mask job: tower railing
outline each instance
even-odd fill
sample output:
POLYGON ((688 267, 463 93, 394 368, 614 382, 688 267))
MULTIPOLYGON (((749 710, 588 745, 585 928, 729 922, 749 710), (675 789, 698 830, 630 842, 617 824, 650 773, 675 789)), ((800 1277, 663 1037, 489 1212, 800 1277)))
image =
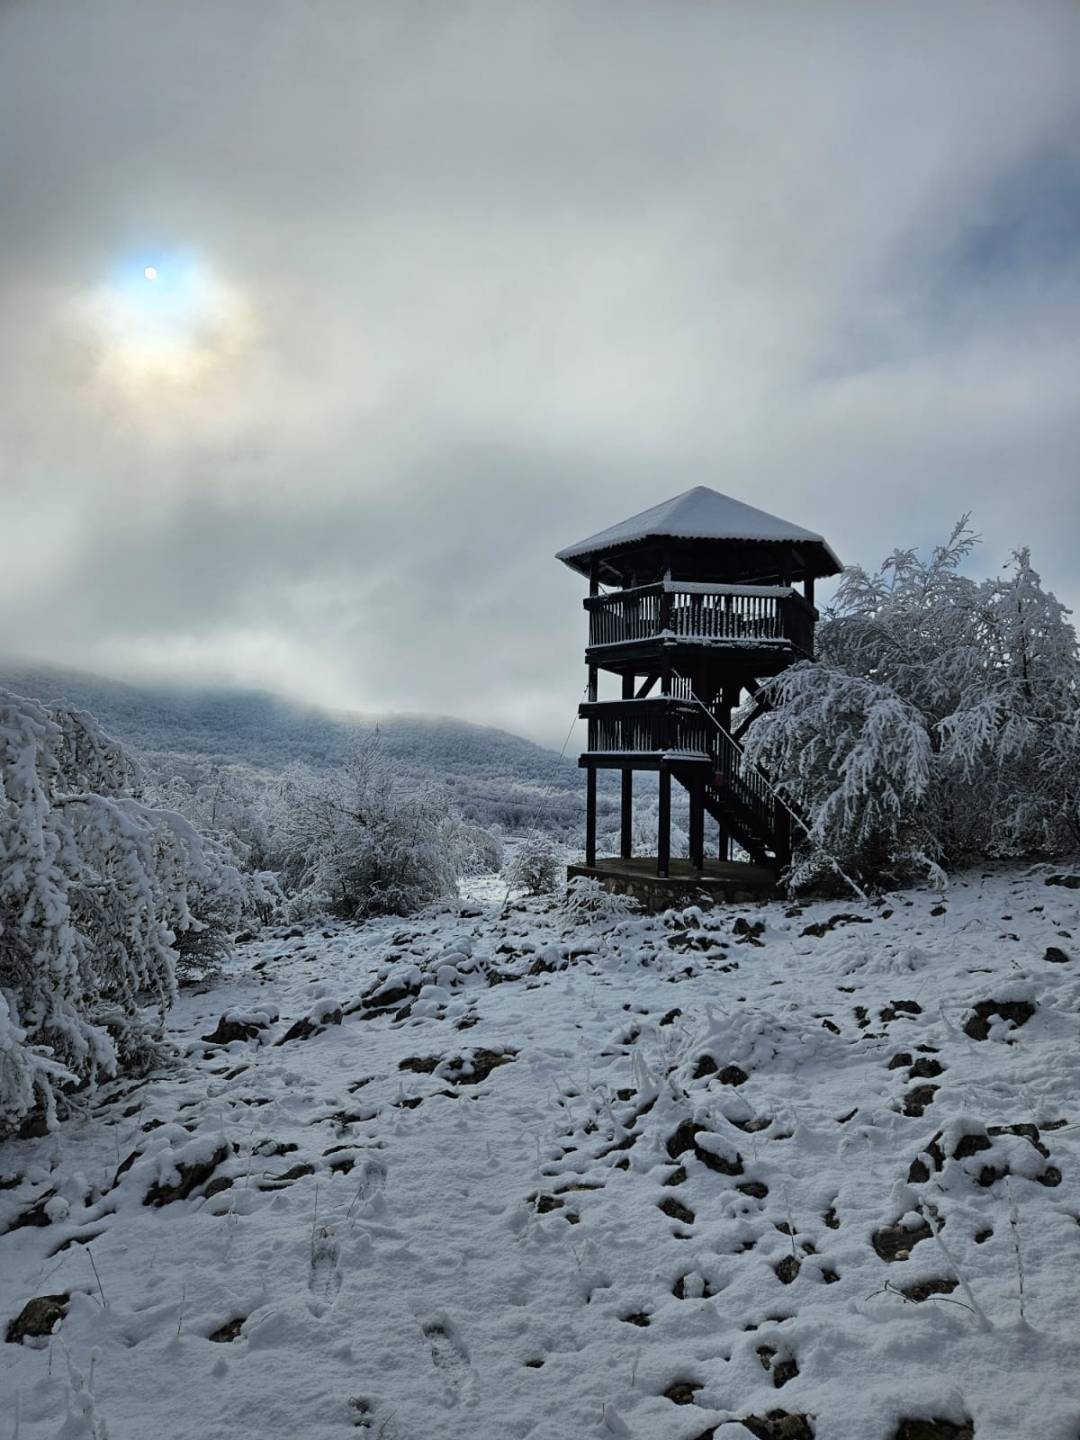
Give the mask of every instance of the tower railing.
POLYGON ((636 699, 584 703, 579 712, 588 724, 587 752, 593 756, 634 756, 640 763, 647 755, 654 763, 702 765, 707 790, 719 803, 728 798, 763 836, 777 834, 781 804, 763 773, 747 762, 740 747, 727 733, 711 710, 700 701, 661 696, 636 699))
POLYGON ((791 587, 763 587, 664 581, 653 584, 586 598, 583 603, 589 614, 589 648, 655 640, 757 648, 788 648, 812 657, 816 608, 791 587))
POLYGON ((597 754, 659 755, 674 752, 704 759, 711 754, 714 731, 708 716, 696 702, 664 696, 647 698, 585 703, 580 708, 580 716, 588 721, 588 751, 597 754))

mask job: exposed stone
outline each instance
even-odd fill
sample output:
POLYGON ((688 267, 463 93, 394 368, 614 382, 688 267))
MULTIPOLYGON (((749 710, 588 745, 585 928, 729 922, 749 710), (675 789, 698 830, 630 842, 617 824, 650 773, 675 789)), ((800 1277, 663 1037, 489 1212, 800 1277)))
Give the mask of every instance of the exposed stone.
POLYGON ((759 1440, 814 1440, 814 1431, 806 1414, 792 1414, 779 1410, 772 1410, 764 1416, 753 1415, 742 1418, 739 1422, 759 1440))
POLYGON ((789 1286, 797 1277, 801 1268, 801 1263, 795 1254, 788 1254, 774 1267, 774 1271, 781 1283, 789 1286))
POLYGON ((871 1242, 878 1256, 888 1263, 907 1260, 915 1245, 932 1236, 932 1231, 928 1222, 923 1218, 915 1227, 908 1229, 898 1222, 880 1229, 871 1236, 871 1242))
POLYGON ((933 1102, 934 1095, 939 1087, 929 1084, 917 1086, 907 1093, 904 1098, 903 1112, 906 1116, 913 1117, 922 1116, 927 1106, 933 1102))
POLYGON ((208 1336, 209 1340, 216 1343, 232 1343, 240 1334, 246 1317, 237 1317, 227 1322, 208 1336))
POLYGON ((936 1418, 909 1418, 903 1419, 891 1440, 974 1440, 975 1434, 973 1422, 969 1420, 957 1423, 949 1420, 936 1418))
POLYGON ((977 1041, 984 1041, 989 1037, 991 1017, 996 1016, 1008 1021, 1016 1028, 1025 1024, 1035 1014, 1035 1007, 1031 1002, 1023 1000, 1009 1001, 998 1001, 990 999, 980 1002, 974 1006, 972 1015, 968 1017, 963 1026, 964 1032, 971 1038, 977 1041))
POLYGON ((953 1153, 953 1158, 957 1160, 964 1159, 991 1148, 992 1142, 987 1134, 970 1133, 962 1136, 955 1147, 953 1153))
POLYGON ((749 1181, 741 1184, 736 1187, 739 1192, 752 1199, 763 1200, 768 1197, 769 1191, 768 1186, 759 1181, 749 1181))
POLYGON ((901 1292, 908 1301, 920 1303, 937 1294, 949 1295, 956 1289, 959 1282, 954 1278, 935 1278, 906 1287, 902 1288, 901 1292))
POLYGON ((219 1020, 216 1029, 211 1033, 200 1038, 207 1043, 226 1045, 236 1041, 247 1041, 257 1037, 261 1027, 256 1023, 229 1019, 226 1015, 222 1015, 219 1020))
POLYGON ((303 1018, 295 1022, 289 1029, 275 1044, 279 1046, 292 1041, 309 1038, 322 1031, 329 1025, 341 1025, 343 1018, 343 1010, 339 1007, 326 1013, 321 1021, 317 1022, 309 1018, 303 1018))
POLYGON ((657 1203, 659 1209, 671 1219, 687 1224, 693 1224, 695 1219, 695 1213, 673 1197, 668 1197, 657 1203))
POLYGON ((928 1079, 941 1075, 945 1069, 942 1063, 931 1057, 922 1056, 913 1063, 909 1071, 909 1079, 919 1078, 928 1079))
POLYGON ((443 1057, 437 1055, 425 1057, 407 1057, 399 1062, 399 1069, 421 1074, 431 1074, 441 1062, 443 1057))
POLYGON ((498 1052, 480 1048, 467 1057, 455 1057, 448 1066, 447 1078, 453 1085, 476 1085, 486 1079, 495 1068, 511 1063, 515 1060, 517 1052, 513 1050, 498 1052))
POLYGON ((682 1156, 685 1152, 694 1148, 696 1128, 691 1120, 687 1119, 682 1121, 666 1142, 666 1149, 671 1159, 675 1160, 682 1156))
POLYGON ((285 1172, 275 1175, 267 1175, 259 1184, 259 1189, 264 1191, 282 1188, 298 1179, 303 1178, 314 1173, 314 1166, 307 1162, 300 1162, 285 1172))
POLYGON ((46 1337, 52 1334, 67 1312, 71 1294, 65 1293, 40 1296, 29 1301, 17 1317, 10 1321, 6 1333, 7 1343, 21 1343, 26 1338, 46 1337))
POLYGON ((675 1381, 663 1393, 665 1398, 679 1405, 688 1405, 694 1403, 696 1393, 703 1388, 701 1382, 683 1381, 675 1381))
POLYGON ((47 1211, 48 1202, 55 1196, 55 1191, 50 1190, 35 1203, 17 1216, 9 1225, 4 1233, 25 1227, 43 1228, 52 1223, 47 1211))
POLYGON ((179 1179, 171 1184, 155 1181, 143 1197, 144 1206, 160 1207, 178 1200, 186 1199, 200 1186, 210 1179, 214 1171, 230 1154, 228 1144, 221 1143, 209 1159, 177 1165, 179 1179))

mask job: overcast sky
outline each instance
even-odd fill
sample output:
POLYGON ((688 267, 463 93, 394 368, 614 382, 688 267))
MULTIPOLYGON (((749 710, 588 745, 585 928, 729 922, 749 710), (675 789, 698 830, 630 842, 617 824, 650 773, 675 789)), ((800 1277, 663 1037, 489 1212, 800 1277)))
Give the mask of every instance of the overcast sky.
POLYGON ((876 562, 895 546, 933 546, 965 510, 984 539, 972 570, 989 575, 1025 543, 1049 588, 1080 605, 1080 5, 1073 2, 873 3, 589 0, 589 4, 226 0, 6 0, 0 25, 0 649, 120 676, 240 681, 338 707, 452 713, 561 745, 583 687, 583 581, 553 559, 553 551, 699 483, 823 533, 844 561, 876 562))

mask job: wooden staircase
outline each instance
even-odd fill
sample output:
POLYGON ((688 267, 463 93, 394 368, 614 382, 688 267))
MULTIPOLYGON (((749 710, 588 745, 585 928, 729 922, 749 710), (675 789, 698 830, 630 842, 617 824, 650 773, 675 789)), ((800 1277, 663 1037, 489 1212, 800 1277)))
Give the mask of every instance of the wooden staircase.
POLYGON ((705 809, 720 826, 721 834, 736 842, 756 865, 783 865, 790 853, 790 812, 778 798, 762 771, 746 762, 740 747, 721 731, 716 729, 710 744, 711 765, 703 784, 699 767, 672 765, 672 773, 691 794, 695 785, 702 784, 702 797, 705 809))

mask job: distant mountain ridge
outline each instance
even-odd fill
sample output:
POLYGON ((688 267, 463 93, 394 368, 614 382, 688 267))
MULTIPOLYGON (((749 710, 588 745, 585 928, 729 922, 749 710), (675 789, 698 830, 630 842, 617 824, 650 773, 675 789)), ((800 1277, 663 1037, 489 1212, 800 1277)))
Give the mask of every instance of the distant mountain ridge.
POLYGON ((268 692, 209 688, 197 691, 159 686, 145 686, 19 659, 0 657, 0 688, 47 702, 64 700, 93 714, 108 734, 140 754, 151 772, 160 776, 168 769, 170 757, 193 757, 218 764, 247 766, 263 772, 280 771, 297 762, 321 770, 344 764, 361 741, 379 731, 379 752, 395 772, 417 783, 436 782, 451 787, 462 813, 485 824, 497 820, 509 828, 528 826, 534 811, 548 827, 573 831, 578 825, 584 778, 575 761, 511 733, 447 717, 337 713, 283 699, 268 692))

